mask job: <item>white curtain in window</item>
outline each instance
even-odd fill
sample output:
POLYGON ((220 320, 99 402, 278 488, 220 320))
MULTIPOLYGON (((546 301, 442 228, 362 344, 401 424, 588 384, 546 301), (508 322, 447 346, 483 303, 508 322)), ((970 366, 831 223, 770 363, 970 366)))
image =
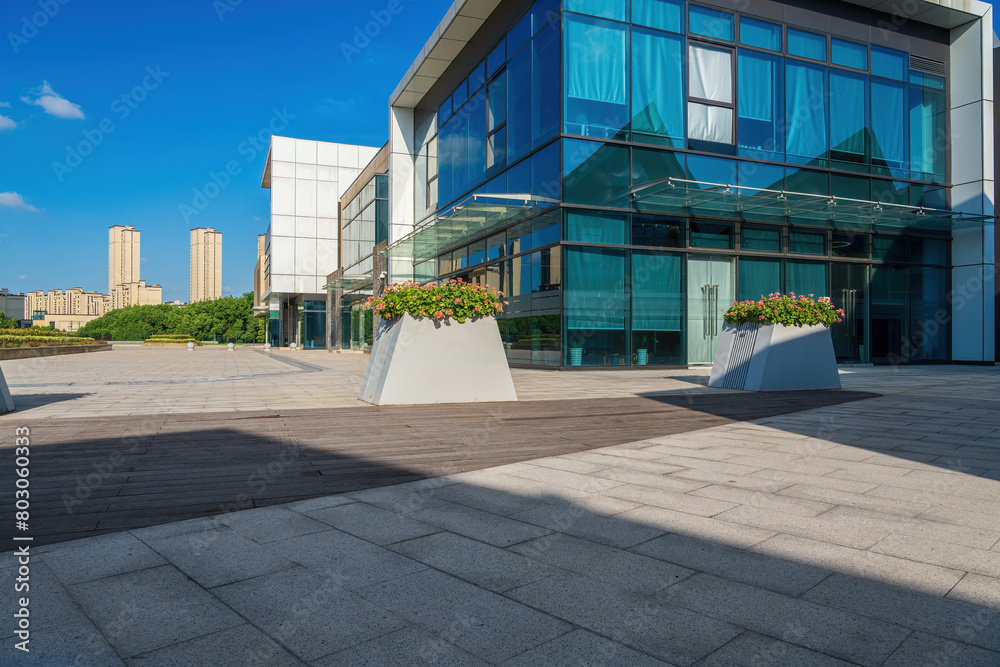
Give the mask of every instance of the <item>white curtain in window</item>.
POLYGON ((688 106, 689 139, 729 144, 733 144, 733 122, 732 109, 712 106, 691 102, 688 106))
POLYGON ((691 44, 689 48, 689 77, 690 83, 689 96, 732 105, 733 100, 732 85, 733 76, 732 57, 731 52, 706 48, 691 44))

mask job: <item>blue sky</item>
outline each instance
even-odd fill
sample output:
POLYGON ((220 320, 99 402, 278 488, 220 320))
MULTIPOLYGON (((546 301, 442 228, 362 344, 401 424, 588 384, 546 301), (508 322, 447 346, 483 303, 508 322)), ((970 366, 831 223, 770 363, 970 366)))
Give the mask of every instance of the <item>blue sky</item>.
POLYGON ((257 234, 266 230, 269 207, 268 191, 259 188, 267 137, 274 126, 285 136, 377 146, 387 140, 388 97, 450 4, 451 0, 397 0, 343 1, 185 0, 151 3, 128 0, 9 0, 0 5, 0 159, 0 286, 16 291, 78 287, 104 292, 107 288, 107 226, 129 223, 142 230, 142 280, 162 284, 164 300, 189 299, 189 229, 209 225, 223 232, 223 283, 235 295, 251 290, 257 234), (241 170, 214 198, 196 201, 196 195, 235 159, 241 170), (369 25, 370 44, 355 38, 375 18, 382 23, 369 25))
POLYGON ((0 180, 0 286, 19 291, 76 287, 107 291, 107 226, 129 223, 142 230, 142 280, 163 285, 164 300, 188 300, 189 228, 210 225, 224 233, 223 278, 227 294, 251 291, 257 234, 266 231, 269 193, 259 187, 264 145, 252 139, 269 134, 272 123, 286 136, 379 146, 387 139, 387 98, 446 10, 452 0, 295 0, 180 0, 152 3, 129 0, 6 0, 0 7, 0 180), (216 193, 212 178, 235 159, 241 170, 213 199, 198 199, 198 192, 216 193), (367 27, 374 36, 367 43, 356 36, 367 27))

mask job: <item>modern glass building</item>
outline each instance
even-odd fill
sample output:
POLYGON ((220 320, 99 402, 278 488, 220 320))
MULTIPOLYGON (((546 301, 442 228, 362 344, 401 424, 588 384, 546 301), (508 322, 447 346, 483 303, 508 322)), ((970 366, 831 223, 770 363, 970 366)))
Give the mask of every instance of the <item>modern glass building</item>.
POLYGON ((848 314, 833 330, 838 359, 844 363, 991 362, 995 359, 992 10, 985 2, 912 1, 879 13, 862 2, 621 0, 457 0, 392 96, 387 172, 388 217, 386 257, 389 281, 463 279, 503 289, 511 304, 500 325, 511 363, 555 367, 711 364, 724 309, 735 299, 755 299, 776 291, 829 297, 848 314))

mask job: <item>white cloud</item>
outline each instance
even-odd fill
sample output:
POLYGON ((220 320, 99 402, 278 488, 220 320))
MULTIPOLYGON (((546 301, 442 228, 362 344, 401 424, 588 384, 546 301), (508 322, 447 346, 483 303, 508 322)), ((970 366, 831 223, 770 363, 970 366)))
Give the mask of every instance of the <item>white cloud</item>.
POLYGON ((9 108, 11 107, 10 103, 6 102, 0 102, 0 107, 4 107, 9 108))
POLYGON ((24 282, 28 281, 29 277, 27 274, 22 274, 18 276, 18 280, 24 282))
POLYGON ((17 123, 12 119, 4 115, 0 115, 0 130, 13 129, 17 127, 17 123))
POLYGON ((86 119, 79 105, 71 102, 54 91, 48 81, 43 81, 42 87, 33 90, 29 96, 20 97, 24 103, 42 107, 46 113, 62 118, 73 119, 86 119))
POLYGON ((34 212, 38 212, 38 209, 26 203, 20 194, 13 192, 0 192, 0 206, 4 206, 15 209, 34 212))

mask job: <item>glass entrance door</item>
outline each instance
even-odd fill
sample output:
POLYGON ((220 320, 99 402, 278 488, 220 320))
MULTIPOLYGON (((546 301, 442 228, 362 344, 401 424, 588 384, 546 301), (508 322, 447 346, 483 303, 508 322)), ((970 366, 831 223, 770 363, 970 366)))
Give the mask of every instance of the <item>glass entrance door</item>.
POLYGON ((831 329, 836 356, 839 363, 868 363, 870 358, 870 347, 868 343, 868 266, 859 264, 843 264, 833 263, 831 267, 831 289, 830 294, 835 308, 842 308, 845 312, 842 323, 834 325, 831 329))
POLYGON ((701 256, 689 255, 687 266, 687 293, 688 315, 687 356, 689 365, 712 364, 723 323, 723 313, 732 303, 735 297, 735 258, 721 256, 701 256))

